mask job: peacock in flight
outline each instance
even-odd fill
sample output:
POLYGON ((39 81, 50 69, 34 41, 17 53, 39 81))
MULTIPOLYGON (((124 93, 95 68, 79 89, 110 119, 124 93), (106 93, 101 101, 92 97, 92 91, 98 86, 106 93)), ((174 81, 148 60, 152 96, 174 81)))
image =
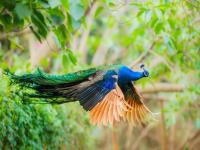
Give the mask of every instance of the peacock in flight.
POLYGON ((79 71, 74 73, 70 73, 62 75, 54 75, 48 74, 39 69, 35 72, 31 74, 26 74, 19 76, 7 71, 6 72, 12 82, 13 83, 19 85, 21 88, 21 92, 23 96, 27 96, 30 98, 24 102, 29 103, 38 103, 61 104, 71 102, 79 101, 80 105, 85 109, 83 110, 89 111, 90 120, 93 124, 100 125, 106 125, 110 124, 112 125, 116 122, 123 120, 127 121, 134 124, 143 124, 148 116, 152 116, 152 112, 144 105, 141 95, 137 91, 134 85, 134 81, 136 81, 144 77, 149 77, 149 72, 144 68, 144 64, 140 66, 141 70, 139 71, 135 71, 124 65, 112 65, 108 66, 93 68, 86 70, 79 71))

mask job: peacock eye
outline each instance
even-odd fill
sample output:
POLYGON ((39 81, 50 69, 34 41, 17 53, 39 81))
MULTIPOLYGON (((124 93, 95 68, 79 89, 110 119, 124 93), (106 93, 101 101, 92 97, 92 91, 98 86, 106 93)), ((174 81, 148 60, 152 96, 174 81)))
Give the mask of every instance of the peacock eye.
POLYGON ((140 66, 141 69, 145 67, 144 63, 143 65, 142 63, 140 66))

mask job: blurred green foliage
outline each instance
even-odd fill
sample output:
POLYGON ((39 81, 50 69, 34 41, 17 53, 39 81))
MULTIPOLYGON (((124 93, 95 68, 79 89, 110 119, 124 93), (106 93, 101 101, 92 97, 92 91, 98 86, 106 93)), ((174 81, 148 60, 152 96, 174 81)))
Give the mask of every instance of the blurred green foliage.
MULTIPOLYGON (((165 123, 168 129, 178 124, 180 128, 175 133, 183 135, 184 130, 192 125, 192 131, 200 130, 200 113, 199 109, 200 81, 200 25, 199 14, 200 6, 198 1, 165 0, 147 1, 126 1, 104 0, 99 2, 86 0, 1 0, 0 5, 0 68, 9 68, 15 73, 30 72, 34 70, 30 61, 30 55, 28 42, 28 38, 23 36, 28 29, 40 42, 44 42, 51 32, 53 39, 57 46, 57 50, 53 51, 41 60, 38 65, 47 71, 53 73, 64 73, 85 68, 91 66, 114 63, 130 64, 142 55, 148 53, 144 60, 151 73, 150 79, 142 80, 137 83, 144 87, 149 84, 153 85, 158 82, 167 83, 176 83, 184 86, 184 92, 178 93, 154 93, 155 98, 149 102, 153 109, 161 111, 156 97, 164 97, 166 101, 163 111, 165 115, 165 123)), ((19 90, 15 87, 9 86, 9 81, 1 72, 0 79, 0 148, 35 149, 60 149, 64 147, 71 149, 94 149, 96 136, 92 132, 96 129, 89 124, 87 114, 75 104, 70 104, 57 106, 45 105, 25 105, 21 103, 20 98, 13 92, 19 90)), ((181 136, 176 138, 180 140, 181 136)))
MULTIPOLYGON (((79 28, 81 23, 84 19, 85 8, 89 5, 89 1, 79 0, 49 0, 24 0, 20 1, 14 0, 9 1, 5 0, 0 1, 0 13, 1 11, 0 20, 0 31, 5 32, 15 32, 29 28, 36 37, 40 42, 45 39, 51 30, 54 34, 54 38, 58 47, 63 50, 67 50, 67 44, 70 38, 72 33, 79 28)), ((76 63, 76 59, 71 51, 68 48, 69 52, 68 54, 73 63, 76 63)))
POLYGON ((21 98, 16 93, 18 89, 10 87, 8 79, 0 74, 0 85, 1 83, 0 92, 0 121, 1 119, 0 128, 0 149, 60 149, 64 147, 68 147, 70 149, 91 149, 94 145, 94 141, 95 137, 91 137, 91 133, 94 128, 90 125, 87 117, 82 110, 77 111, 77 106, 69 104, 67 106, 63 105, 61 106, 55 105, 43 105, 37 104, 27 105, 21 102, 21 98))
MULTIPOLYGON (((77 106, 69 104, 66 106, 42 105, 38 104, 34 105, 27 105, 23 104, 19 96, 15 92, 20 89, 14 87, 10 87, 8 78, 4 76, 1 69, 0 78, 0 139, 0 149, 61 149, 66 147, 69 149, 92 149, 95 138, 90 135, 94 128, 89 123, 88 118, 82 110, 77 110, 77 106)), ((63 60, 66 64, 65 58, 75 64, 77 60, 71 50, 67 48, 67 43, 72 33, 80 27, 80 23, 83 19, 85 10, 87 3, 86 1, 49 0, 32 0, 34 1, 26 0, 18 1, 14 0, 10 1, 4 0, 0 2, 0 20, 1 44, 0 59, 3 60, 0 64, 1 68, 6 68, 12 64, 12 71, 30 71, 30 61, 23 61, 28 59, 27 52, 23 52, 23 44, 21 44, 22 39, 17 40, 12 34, 18 33, 29 28, 40 42, 45 39, 51 30, 54 34, 54 38, 58 47, 63 50, 63 60), (18 51, 16 53, 12 50, 19 48, 22 52, 18 51), (8 59, 12 60, 10 65, 8 59)), ((45 58, 41 63, 44 67, 49 65, 45 58)), ((62 55, 57 58, 62 60, 62 55)))

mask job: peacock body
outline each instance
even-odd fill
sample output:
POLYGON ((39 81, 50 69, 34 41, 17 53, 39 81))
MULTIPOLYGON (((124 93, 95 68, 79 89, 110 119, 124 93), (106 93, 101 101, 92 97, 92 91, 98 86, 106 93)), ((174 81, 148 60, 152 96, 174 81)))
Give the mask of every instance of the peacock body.
POLYGON ((101 124, 107 125, 108 124, 113 124, 114 122, 118 122, 122 120, 126 120, 134 124, 139 124, 144 122, 146 118, 151 112, 144 104, 140 95, 134 86, 134 81, 138 80, 144 77, 149 77, 149 72, 141 66, 142 71, 136 71, 132 70, 126 66, 122 65, 110 65, 76 72, 62 75, 51 75, 46 73, 39 69, 35 72, 31 74, 26 74, 19 76, 6 71, 12 82, 22 87, 22 91, 23 95, 34 99, 34 101, 28 101, 28 103, 36 102, 43 103, 59 104, 71 102, 79 101, 83 108, 90 113, 90 118, 92 123, 100 125, 101 124), (26 89, 29 89, 33 92, 27 92, 26 89))

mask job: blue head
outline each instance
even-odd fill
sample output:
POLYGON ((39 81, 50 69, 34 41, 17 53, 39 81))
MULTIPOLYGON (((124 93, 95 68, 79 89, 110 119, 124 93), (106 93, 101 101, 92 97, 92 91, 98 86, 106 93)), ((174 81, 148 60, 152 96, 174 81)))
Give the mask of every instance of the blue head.
POLYGON ((129 68, 125 66, 122 66, 119 70, 119 81, 125 83, 127 82, 139 80, 140 78, 147 77, 149 76, 149 72, 145 69, 143 64, 139 67, 143 70, 141 71, 136 71, 132 70, 129 68))
POLYGON ((144 64, 142 64, 141 63, 140 68, 144 70, 143 71, 144 77, 148 77, 149 75, 149 73, 147 69, 146 71, 144 64))

